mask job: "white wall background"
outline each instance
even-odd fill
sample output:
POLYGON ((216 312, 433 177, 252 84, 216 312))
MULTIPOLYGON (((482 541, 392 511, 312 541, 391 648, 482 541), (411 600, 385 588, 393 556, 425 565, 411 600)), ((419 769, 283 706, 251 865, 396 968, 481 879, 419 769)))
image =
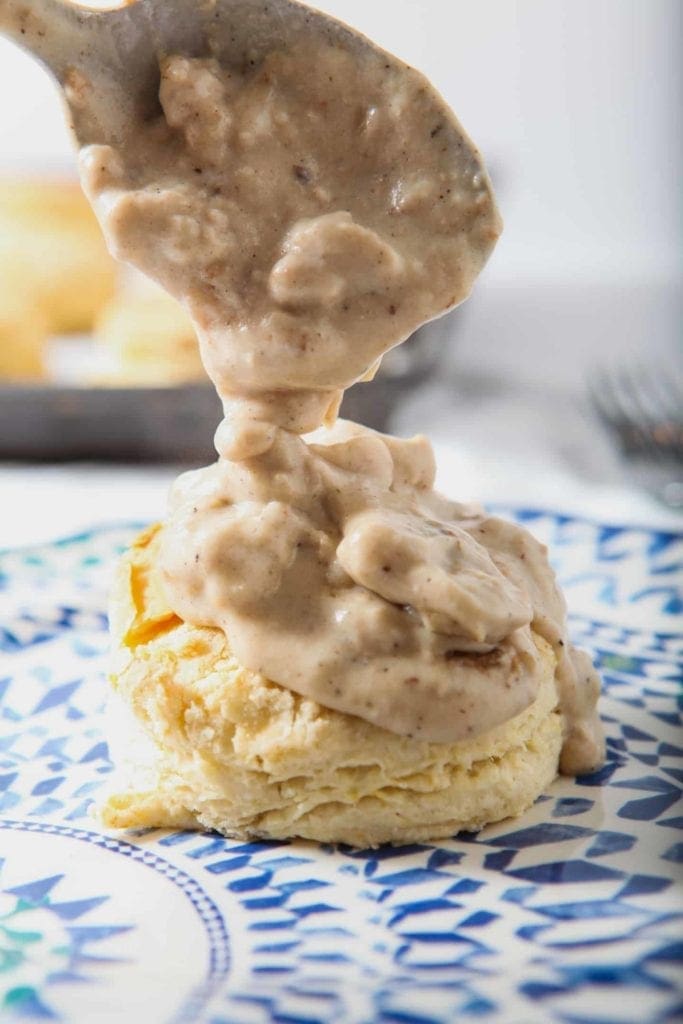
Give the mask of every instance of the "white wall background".
MULTIPOLYGON (((683 196, 681 185, 681 37, 683 5, 680 0, 318 0, 319 7, 349 22, 426 73, 446 97, 487 158, 506 223, 505 234, 477 292, 463 314, 459 352, 463 360, 494 362, 514 374, 522 361, 527 374, 571 373, 603 347, 672 344, 681 324, 676 285, 680 281, 683 196)), ((27 170, 54 172, 73 168, 73 159, 57 96, 44 73, 8 43, 0 40, 0 172, 27 170)))

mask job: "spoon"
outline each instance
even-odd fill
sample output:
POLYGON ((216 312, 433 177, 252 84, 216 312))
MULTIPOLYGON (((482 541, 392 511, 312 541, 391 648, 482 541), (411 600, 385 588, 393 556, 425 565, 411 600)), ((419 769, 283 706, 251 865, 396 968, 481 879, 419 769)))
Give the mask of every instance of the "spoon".
POLYGON ((139 0, 111 10, 92 10, 64 0, 0 0, 0 32, 31 52, 52 72, 64 91, 78 143, 82 146, 93 143, 121 144, 131 125, 152 119, 159 114, 159 57, 170 53, 193 57, 214 57, 224 67, 242 70, 259 63, 269 52, 295 44, 326 42, 363 55, 386 61, 387 55, 363 36, 334 19, 293 0, 139 0))
MULTIPOLYGON (((332 394, 366 377, 384 353, 406 339, 420 325, 464 301, 498 237, 500 222, 482 158, 442 99, 424 77, 343 24, 294 0, 140 0, 102 12, 61 0, 0 0, 0 30, 43 61, 63 88, 82 157, 82 177, 113 254, 138 267, 186 305, 197 324, 207 371, 224 398, 243 387, 257 394, 315 395, 295 423, 319 423, 332 394), (293 100, 292 131, 314 154, 322 136, 336 156, 325 165, 322 183, 307 193, 288 143, 277 143, 262 177, 275 182, 251 208, 236 176, 244 169, 248 180, 258 179, 258 157, 270 147, 251 131, 232 139, 219 118, 221 104, 203 98, 204 117, 177 101, 178 124, 169 122, 160 102, 161 71, 171 58, 211 58, 246 91, 269 57, 274 64, 292 54, 298 84, 325 67, 327 78, 293 100), (210 146, 208 159, 179 127, 187 115, 210 146), (281 345, 266 347, 257 340, 274 316, 281 345), (344 280, 353 245, 360 246, 359 265, 370 269, 344 280), (283 277, 304 283, 278 293, 270 279, 279 267, 283 277), (257 236, 251 251, 229 240, 240 232, 257 236), (291 355, 293 337, 323 339, 291 355), (187 237, 198 240, 204 227, 215 248, 197 243, 189 256, 187 237), (279 196, 275 220, 259 208, 279 196), (360 297, 358 304, 336 302, 341 293, 360 297), (329 72, 328 61, 344 69, 344 80, 329 72), (295 226, 313 235, 292 241, 295 226), (333 308, 340 319, 332 331, 328 323, 333 308), (160 186, 169 172, 173 181, 164 193, 160 186), (286 367, 270 356, 278 350, 286 367), (339 339, 348 358, 341 361, 339 339)), ((281 415, 291 425, 294 406, 281 415)), ((261 112, 252 108, 250 130, 261 112)), ((196 80, 197 96, 208 87, 196 80)))

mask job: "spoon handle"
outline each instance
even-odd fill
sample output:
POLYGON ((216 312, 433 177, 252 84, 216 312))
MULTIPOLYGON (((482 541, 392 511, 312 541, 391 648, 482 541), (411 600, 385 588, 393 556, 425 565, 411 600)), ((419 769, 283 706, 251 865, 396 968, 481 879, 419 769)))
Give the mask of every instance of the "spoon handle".
POLYGON ((50 69, 61 83, 69 67, 79 63, 83 48, 102 25, 106 16, 105 12, 92 11, 62 0, 0 0, 0 32, 31 53, 50 69))
POLYGON ((100 11, 87 9, 67 0, 0 0, 0 32, 28 51, 47 67, 61 86, 70 111, 70 122, 79 144, 117 142, 125 135, 127 124, 158 111, 159 69, 152 20, 154 0, 138 0, 123 7, 100 11))

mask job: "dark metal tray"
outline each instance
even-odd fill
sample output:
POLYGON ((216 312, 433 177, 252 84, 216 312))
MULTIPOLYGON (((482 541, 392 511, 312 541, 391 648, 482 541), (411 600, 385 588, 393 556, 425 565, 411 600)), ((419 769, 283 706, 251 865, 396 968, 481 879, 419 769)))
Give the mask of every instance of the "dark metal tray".
MULTIPOLYGON (((33 386, 22 385, 0 388, 0 459, 43 461, 65 461, 87 459, 132 462, 171 462, 203 464, 215 460, 213 436, 222 416, 221 405, 212 387, 205 385, 159 388, 91 388, 57 385, 33 386)), ((392 409, 405 386, 397 381, 380 380, 355 388, 345 398, 342 415, 378 429, 385 429, 392 409)))
POLYGON ((213 434, 221 418, 221 405, 212 387, 206 385, 165 388, 90 388, 58 385, 22 386, 0 388, 0 458, 11 459, 55 461, 90 459, 134 462, 157 461, 186 462, 206 462, 214 459, 213 434))
MULTIPOLYGON (((215 460, 213 437, 222 415, 221 403, 209 384, 168 387, 94 387, 56 384, 0 386, 0 459, 44 461, 64 461, 88 459, 124 462, 166 462, 202 465, 215 460)), ((387 355, 376 380, 355 386, 346 394, 341 415, 379 430, 388 430, 390 417, 402 397, 431 375, 442 346, 449 340, 450 317, 417 331, 411 340, 387 355)))

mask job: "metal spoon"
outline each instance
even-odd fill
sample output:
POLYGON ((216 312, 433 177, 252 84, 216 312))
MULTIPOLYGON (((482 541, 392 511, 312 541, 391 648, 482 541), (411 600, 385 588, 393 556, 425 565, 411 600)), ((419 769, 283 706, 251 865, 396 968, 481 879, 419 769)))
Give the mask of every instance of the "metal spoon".
POLYGON ((147 120, 159 114, 159 57, 165 54, 214 57, 225 67, 241 70, 259 63, 270 51, 294 44, 327 42, 366 56, 395 61, 360 35, 334 19, 292 0, 138 0, 116 9, 91 10, 63 0, 0 0, 0 32, 34 54, 53 74, 62 87, 71 112, 72 124, 79 144, 100 143, 121 144, 131 123, 147 120))

